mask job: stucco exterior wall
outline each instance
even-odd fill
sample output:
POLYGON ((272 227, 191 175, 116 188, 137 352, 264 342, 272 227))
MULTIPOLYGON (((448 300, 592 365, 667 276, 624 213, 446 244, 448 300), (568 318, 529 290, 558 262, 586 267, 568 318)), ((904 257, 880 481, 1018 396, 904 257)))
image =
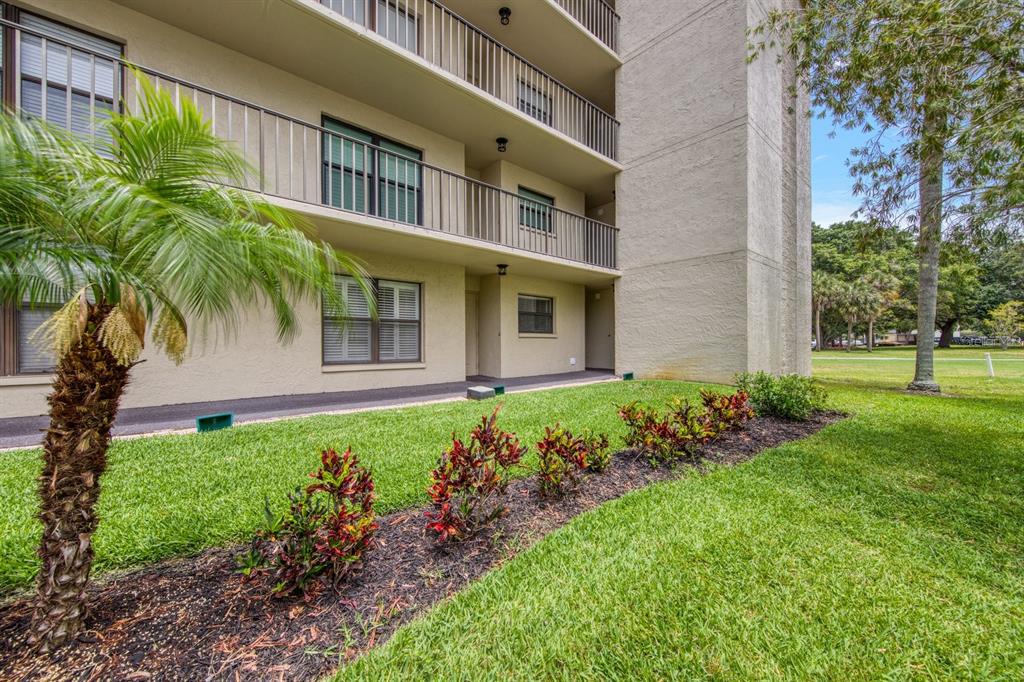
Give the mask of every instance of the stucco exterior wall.
POLYGON ((617 76, 617 108, 622 125, 620 143, 625 170, 617 178, 616 205, 622 278, 616 285, 616 369, 646 376, 728 381, 739 371, 762 369, 777 372, 809 372, 809 326, 803 307, 809 293, 809 187, 806 144, 808 124, 802 113, 786 114, 791 102, 784 89, 791 75, 769 55, 748 66, 745 27, 756 19, 761 6, 754 1, 684 2, 666 26, 664 6, 642 0, 620 0, 622 65, 617 76))
MULTIPOLYGON (((133 378, 121 405, 131 407, 290 394, 354 390, 463 380, 465 373, 465 272, 463 267, 394 257, 377 253, 360 253, 372 277, 422 283, 422 362, 385 365, 322 365, 320 306, 305 300, 296 307, 301 321, 301 331, 289 345, 279 345, 272 313, 263 309, 249 310, 231 339, 214 333, 201 344, 197 338, 185 362, 179 367, 149 348, 143 353, 144 362, 133 370, 133 378)), ((45 413, 46 378, 40 378, 41 383, 25 386, 5 386, 0 391, 0 416, 25 416, 45 413)), ((25 381, 19 377, 4 377, 5 382, 25 381)))
POLYGON ((510 275, 505 276, 489 275, 480 277, 479 314, 479 365, 481 374, 494 377, 512 377, 585 370, 586 363, 585 291, 583 285, 539 278, 510 275), (554 299, 554 334, 520 334, 518 327, 518 298, 520 294, 550 297, 554 299))

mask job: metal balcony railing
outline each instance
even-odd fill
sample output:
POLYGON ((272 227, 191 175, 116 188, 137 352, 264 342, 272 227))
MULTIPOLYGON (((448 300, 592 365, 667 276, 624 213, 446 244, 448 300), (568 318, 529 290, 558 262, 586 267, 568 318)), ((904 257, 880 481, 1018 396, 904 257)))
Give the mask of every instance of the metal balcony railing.
POLYGON ((618 52, 618 42, 619 16, 611 6, 603 0, 554 0, 592 34, 613 51, 618 52))
POLYGON ((116 105, 131 111, 138 98, 139 82, 130 66, 173 95, 177 103, 190 99, 206 117, 216 135, 233 143, 259 172, 244 188, 265 194, 399 224, 414 229, 424 229, 604 268, 616 268, 618 231, 615 227, 533 201, 481 182, 237 98, 91 49, 0 20, 13 40, 12 63, 2 63, 3 74, 14 82, 15 110, 43 118, 95 141, 107 138, 102 122, 116 105))
POLYGON ((317 0, 324 6, 463 80, 612 160, 617 158, 618 123, 610 114, 504 46, 447 8, 433 0, 317 0))

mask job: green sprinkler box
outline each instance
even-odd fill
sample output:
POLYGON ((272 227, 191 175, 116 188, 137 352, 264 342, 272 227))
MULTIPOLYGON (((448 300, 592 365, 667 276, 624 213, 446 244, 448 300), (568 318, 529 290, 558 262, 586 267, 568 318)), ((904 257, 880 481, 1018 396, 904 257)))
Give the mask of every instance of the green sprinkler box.
POLYGON ((500 396, 505 394, 505 385, 495 385, 493 387, 495 396, 500 396))
POLYGON ((632 372, 623 372, 622 377, 623 381, 629 381, 634 380, 634 373, 632 372))
POLYGON ((233 423, 233 413, 220 413, 202 416, 196 418, 196 430, 200 433, 218 430, 231 427, 233 423))

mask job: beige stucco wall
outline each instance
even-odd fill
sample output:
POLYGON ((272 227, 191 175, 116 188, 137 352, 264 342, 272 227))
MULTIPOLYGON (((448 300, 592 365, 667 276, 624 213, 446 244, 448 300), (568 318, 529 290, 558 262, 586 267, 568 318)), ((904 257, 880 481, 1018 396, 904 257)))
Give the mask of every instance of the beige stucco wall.
MULTIPOLYGON (((133 378, 121 405, 133 407, 276 395, 355 390, 462 380, 465 375, 465 272, 463 267, 394 257, 377 253, 359 253, 372 277, 422 283, 423 362, 388 365, 322 365, 320 312, 316 303, 305 301, 296 306, 301 322, 301 332, 289 345, 279 345, 272 314, 265 310, 250 310, 232 338, 209 337, 205 343, 195 342, 185 362, 180 367, 149 349, 143 355, 144 362, 133 370, 133 378)), ((46 383, 23 386, 4 386, 0 393, 0 416, 21 416, 45 413, 46 383)), ((9 384, 25 380, 8 376, 1 380, 9 384)))
POLYGON ((651 376, 730 381, 736 372, 758 369, 780 372, 809 372, 809 235, 808 124, 802 113, 786 113, 792 103, 785 91, 786 75, 771 54, 748 66, 745 27, 756 19, 760 5, 752 0, 686 3, 686 11, 673 14, 668 27, 662 5, 641 0, 620 0, 623 66, 617 76, 617 108, 622 125, 620 145, 625 171, 617 178, 616 221, 621 231, 620 266, 624 274, 616 286, 616 369, 651 376))
POLYGON ((479 305, 480 336, 479 345, 481 374, 505 378, 539 374, 581 371, 586 367, 585 291, 583 285, 531 277, 489 275, 481 277, 479 305), (550 297, 554 299, 554 334, 520 334, 518 328, 518 298, 520 294, 550 297))

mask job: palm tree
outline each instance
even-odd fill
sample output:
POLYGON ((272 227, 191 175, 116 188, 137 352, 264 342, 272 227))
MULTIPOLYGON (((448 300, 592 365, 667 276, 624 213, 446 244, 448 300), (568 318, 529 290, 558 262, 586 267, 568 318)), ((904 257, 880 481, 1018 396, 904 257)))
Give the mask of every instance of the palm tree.
POLYGON ((815 339, 815 350, 823 350, 823 340, 821 322, 821 317, 824 312, 835 305, 838 297, 838 283, 832 276, 825 272, 814 270, 812 274, 812 306, 814 313, 815 339))
POLYGON ((863 318, 867 303, 867 292, 862 280, 856 280, 851 282, 839 283, 836 293, 835 306, 847 323, 847 330, 845 351, 850 352, 852 348, 854 326, 863 318))
POLYGON ((187 321, 205 331, 211 324, 230 336, 247 306, 268 305, 274 313, 280 342, 292 338, 300 326, 292 305, 302 299, 321 301, 340 316, 344 306, 334 284, 335 272, 348 271, 368 290, 362 268, 355 260, 309 238, 293 216, 243 189, 252 171, 238 153, 215 135, 196 107, 186 100, 178 104, 139 75, 140 93, 135 115, 113 115, 100 142, 91 144, 41 122, 3 114, 0 123, 0 289, 2 302, 27 306, 61 305, 38 333, 54 350, 58 364, 48 401, 50 422, 44 438, 44 466, 38 484, 43 532, 38 552, 41 562, 29 641, 40 650, 49 651, 73 639, 83 627, 86 588, 93 559, 92 537, 98 521, 95 511, 111 433, 121 396, 147 339, 180 364, 191 336, 187 321))
POLYGON ((867 323, 867 333, 866 344, 868 352, 873 352, 874 344, 874 326, 879 317, 894 304, 899 297, 897 288, 898 280, 891 274, 884 272, 875 272, 858 278, 858 287, 861 292, 862 313, 867 323))

